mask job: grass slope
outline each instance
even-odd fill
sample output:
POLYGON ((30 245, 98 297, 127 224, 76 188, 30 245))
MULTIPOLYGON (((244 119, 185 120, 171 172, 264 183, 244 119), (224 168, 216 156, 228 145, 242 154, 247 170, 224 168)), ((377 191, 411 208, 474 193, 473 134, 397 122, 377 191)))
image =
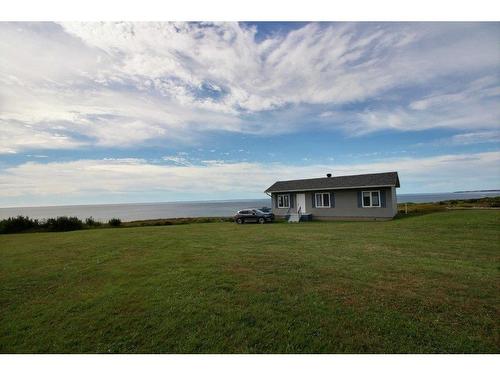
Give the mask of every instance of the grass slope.
POLYGON ((30 352, 59 353, 72 352, 127 353, 144 352, 273 353, 332 352, 364 353, 499 352, 500 211, 452 211, 412 217, 386 222, 318 222, 294 224, 248 225, 239 226, 231 223, 215 223, 172 226, 92 230, 62 233, 39 233, 0 236, 0 353, 30 352))

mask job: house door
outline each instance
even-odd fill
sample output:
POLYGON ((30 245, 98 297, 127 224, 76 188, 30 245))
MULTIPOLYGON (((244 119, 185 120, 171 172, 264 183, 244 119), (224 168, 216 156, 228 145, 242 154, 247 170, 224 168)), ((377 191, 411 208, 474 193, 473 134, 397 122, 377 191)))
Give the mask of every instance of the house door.
POLYGON ((301 210, 301 213, 305 213, 306 211, 306 203, 305 194, 303 193, 299 193, 296 195, 297 203, 297 213, 300 207, 301 210))

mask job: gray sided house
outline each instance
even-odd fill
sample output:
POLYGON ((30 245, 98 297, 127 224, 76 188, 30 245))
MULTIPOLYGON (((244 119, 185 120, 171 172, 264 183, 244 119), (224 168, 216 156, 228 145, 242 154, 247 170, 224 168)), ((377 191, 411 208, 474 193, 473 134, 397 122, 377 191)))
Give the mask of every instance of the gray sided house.
POLYGON ((278 181, 268 188, 265 192, 272 197, 272 212, 277 216, 289 218, 290 221, 298 221, 305 218, 323 220, 346 219, 372 220, 393 218, 397 212, 397 203, 396 190, 400 185, 397 172, 382 173, 332 177, 329 173, 323 178, 304 179, 285 181, 278 181))

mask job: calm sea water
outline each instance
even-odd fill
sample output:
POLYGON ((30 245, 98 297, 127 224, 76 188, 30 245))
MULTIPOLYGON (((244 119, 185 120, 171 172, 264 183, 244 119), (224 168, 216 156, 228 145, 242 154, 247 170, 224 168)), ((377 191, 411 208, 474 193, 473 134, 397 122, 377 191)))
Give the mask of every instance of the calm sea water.
MULTIPOLYGON (((80 205, 66 206, 26 207, 0 208, 0 219, 18 215, 22 215, 40 219, 61 216, 76 216, 82 219, 91 216, 104 222, 115 216, 123 221, 142 220, 164 218, 189 217, 230 217, 238 210, 245 208, 271 206, 271 199, 253 200, 214 201, 194 202, 141 203, 131 204, 80 205)), ((469 199, 500 195, 500 191, 490 192, 446 193, 426 194, 398 194, 398 203, 411 202, 419 203, 424 202, 433 202, 452 199, 469 199)))

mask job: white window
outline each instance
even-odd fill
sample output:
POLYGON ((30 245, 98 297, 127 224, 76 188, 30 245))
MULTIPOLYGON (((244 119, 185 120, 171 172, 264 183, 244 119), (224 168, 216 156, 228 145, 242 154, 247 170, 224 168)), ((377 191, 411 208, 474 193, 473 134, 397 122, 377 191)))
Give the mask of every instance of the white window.
POLYGON ((365 207, 381 207, 380 200, 380 191, 363 191, 362 194, 362 206, 365 207))
POLYGON ((330 202, 330 193, 316 193, 315 196, 316 207, 319 208, 329 208, 331 207, 330 202))
POLYGON ((290 199, 289 194, 281 194, 277 196, 278 208, 289 208, 290 206, 290 199))

